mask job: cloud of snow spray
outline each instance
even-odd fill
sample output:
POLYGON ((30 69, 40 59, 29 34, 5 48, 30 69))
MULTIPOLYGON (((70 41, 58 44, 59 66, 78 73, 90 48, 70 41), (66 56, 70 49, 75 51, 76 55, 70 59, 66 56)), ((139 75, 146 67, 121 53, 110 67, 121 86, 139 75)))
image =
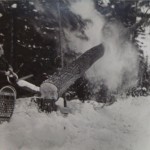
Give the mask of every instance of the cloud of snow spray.
POLYGON ((105 53, 103 57, 95 63, 87 73, 87 77, 92 78, 90 77, 94 77, 95 82, 97 82, 103 79, 110 90, 115 90, 119 87, 120 87, 123 81, 126 83, 126 86, 132 86, 136 83, 137 73, 138 72, 137 65, 137 52, 134 46, 125 38, 124 34, 127 30, 122 27, 122 25, 118 23, 113 22, 115 23, 106 22, 99 12, 95 9, 94 4, 92 0, 77 0, 72 3, 72 4, 70 9, 76 14, 81 16, 82 18, 86 20, 90 20, 90 21, 85 30, 85 32, 89 39, 84 41, 79 38, 78 37, 78 33, 76 32, 72 32, 66 31, 67 36, 69 37, 70 41, 69 45, 71 49, 75 49, 78 52, 82 52, 82 54, 86 50, 100 43, 103 43, 105 47, 105 53))
MULTIPOLYGON (((104 18, 95 8, 95 6, 93 0, 74 0, 70 1, 70 10, 74 13, 81 16, 83 20, 87 20, 87 25, 85 28, 85 33, 89 40, 85 39, 79 37, 82 37, 82 33, 74 31, 70 31, 69 29, 64 29, 65 33, 65 36, 68 37, 69 41, 68 46, 69 44, 70 49, 74 50, 74 51, 82 53, 91 48, 101 43, 103 43, 105 47, 105 53, 103 57, 99 60, 88 70, 86 74, 89 79, 94 78, 94 82, 97 82, 102 80, 103 79, 107 85, 110 90, 115 90, 122 85, 123 80, 126 86, 132 86, 136 83, 137 73, 138 72, 137 65, 137 52, 134 46, 126 39, 125 34, 126 30, 120 23, 116 22, 107 22, 104 18)), ((47 13, 46 9, 44 9, 40 2, 38 0, 34 1, 34 2, 36 10, 47 13)))

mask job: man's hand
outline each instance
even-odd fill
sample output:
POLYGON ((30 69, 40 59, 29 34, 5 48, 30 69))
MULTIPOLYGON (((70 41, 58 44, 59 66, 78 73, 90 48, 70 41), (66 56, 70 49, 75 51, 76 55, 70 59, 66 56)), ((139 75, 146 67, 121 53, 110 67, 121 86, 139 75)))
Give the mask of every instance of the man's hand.
POLYGON ((13 72, 13 68, 11 67, 7 70, 10 71, 12 74, 13 72))
POLYGON ((8 76, 10 75, 10 71, 5 71, 5 75, 8 76))

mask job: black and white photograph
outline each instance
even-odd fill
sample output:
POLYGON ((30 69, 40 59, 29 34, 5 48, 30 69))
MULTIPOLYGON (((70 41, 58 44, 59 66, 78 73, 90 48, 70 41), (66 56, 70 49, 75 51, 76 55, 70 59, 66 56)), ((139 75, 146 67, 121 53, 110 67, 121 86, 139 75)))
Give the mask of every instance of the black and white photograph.
POLYGON ((150 0, 0 0, 0 150, 150 150, 150 0))

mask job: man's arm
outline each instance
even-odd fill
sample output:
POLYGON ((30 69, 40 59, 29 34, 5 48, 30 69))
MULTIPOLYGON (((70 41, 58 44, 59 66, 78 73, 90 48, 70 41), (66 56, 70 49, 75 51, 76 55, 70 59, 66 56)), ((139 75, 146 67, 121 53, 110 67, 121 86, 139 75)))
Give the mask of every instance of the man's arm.
POLYGON ((10 64, 9 66, 9 64, 5 58, 3 57, 5 56, 1 56, 0 61, 1 59, 1 64, 5 66, 0 69, 0 74, 3 75, 9 75, 9 72, 13 72, 13 70, 11 66, 10 64))
POLYGON ((0 70, 0 74, 5 75, 5 72, 7 71, 4 71, 0 70))
POLYGON ((4 75, 8 76, 10 73, 10 71, 4 71, 0 70, 0 74, 3 75, 4 75))
POLYGON ((6 67, 6 71, 12 71, 13 73, 13 68, 12 67, 5 58, 3 55, 1 58, 1 60, 3 63, 3 65, 4 63, 6 67))

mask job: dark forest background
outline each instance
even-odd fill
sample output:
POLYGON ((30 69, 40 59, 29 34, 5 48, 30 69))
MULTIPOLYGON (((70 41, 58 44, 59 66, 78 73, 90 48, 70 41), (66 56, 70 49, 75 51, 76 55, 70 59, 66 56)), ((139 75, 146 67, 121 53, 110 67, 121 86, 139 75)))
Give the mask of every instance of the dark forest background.
MULTIPOLYGON (((58 71, 73 60, 80 55, 76 53, 67 47, 67 43, 69 40, 65 35, 64 31, 65 27, 71 31, 77 31, 83 34, 81 40, 86 40, 85 28, 88 22, 82 19, 81 16, 75 14, 70 11, 70 0, 19 0, 4 1, 0 0, 0 41, 4 46, 5 56, 9 62, 13 67, 15 72, 21 77, 31 74, 35 75, 28 80, 36 85, 40 85, 43 80, 43 72, 51 75, 58 71), (62 41, 66 44, 64 52, 62 45, 61 46, 62 41)), ((131 41, 135 44, 138 49, 139 54, 139 85, 143 86, 147 80, 149 81, 148 57, 144 57, 144 53, 141 47, 141 43, 136 39, 138 35, 142 34, 144 36, 145 27, 150 25, 149 19, 150 15, 148 11, 150 7, 150 1, 142 1, 138 0, 134 1, 112 0, 106 5, 104 4, 103 0, 94 0, 95 8, 109 21, 116 20, 122 23, 125 27, 129 29, 128 35, 131 41), (144 13, 141 9, 144 5, 147 9, 144 13), (137 22, 137 17, 141 18, 141 20, 137 22)), ((86 99, 90 97, 91 93, 91 87, 90 83, 85 77, 81 77, 70 89, 78 93, 78 97, 82 99, 86 99)), ((104 87, 101 89, 105 89, 104 87)))

